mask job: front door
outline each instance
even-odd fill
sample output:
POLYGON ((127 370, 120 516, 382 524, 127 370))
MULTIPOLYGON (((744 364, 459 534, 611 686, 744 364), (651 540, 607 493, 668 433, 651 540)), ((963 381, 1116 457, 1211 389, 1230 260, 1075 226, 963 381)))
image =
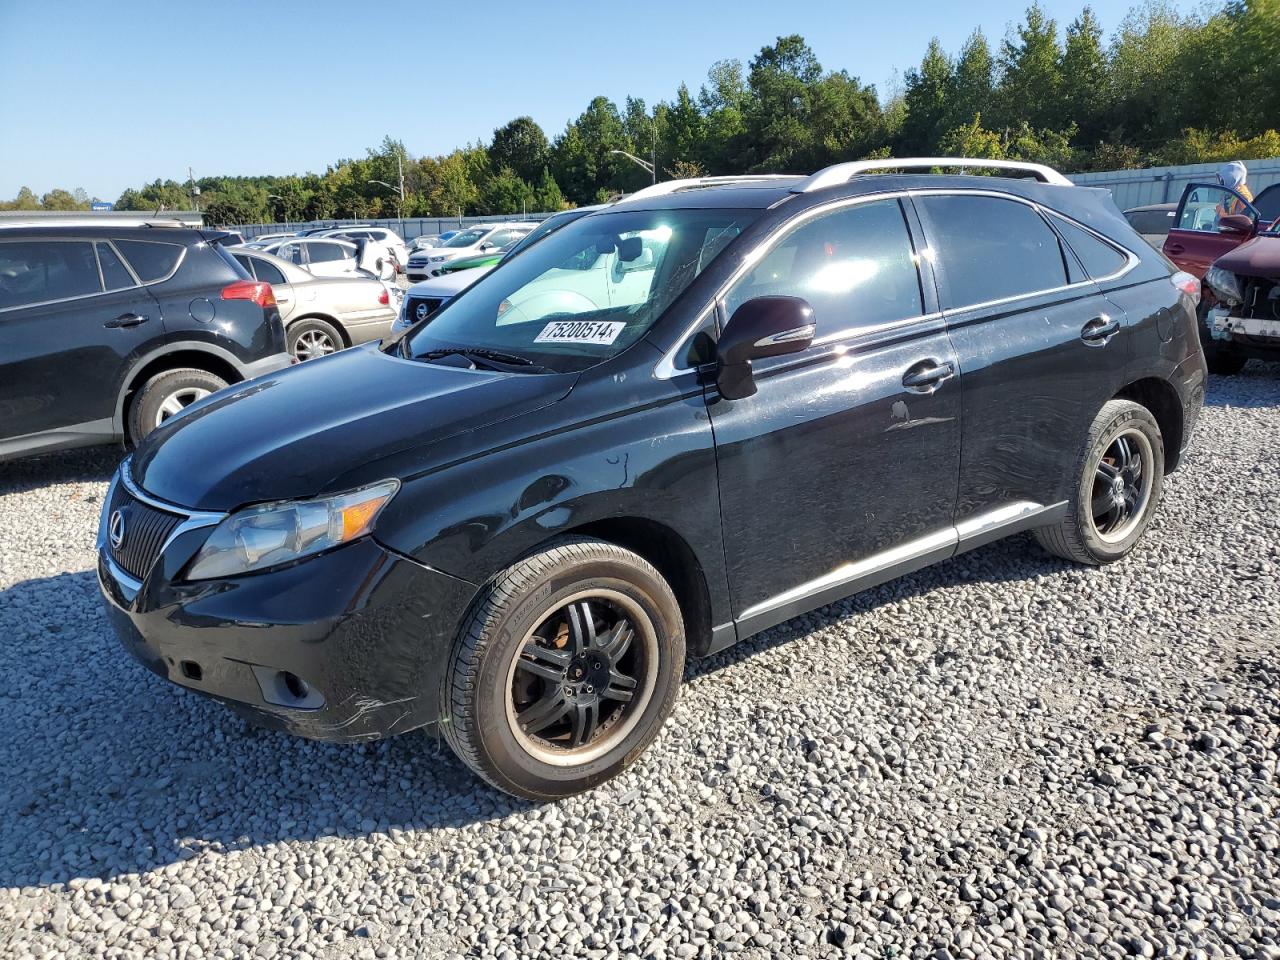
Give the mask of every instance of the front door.
POLYGON ((953 548, 952 518, 959 462, 960 394, 956 357, 934 306, 931 277, 922 282, 905 209, 897 198, 849 203, 790 228, 725 296, 723 317, 752 297, 783 294, 805 298, 813 308, 817 329, 813 345, 803 353, 754 362, 755 395, 727 401, 710 385, 708 401, 718 456, 723 534, 735 615, 741 635, 754 632, 871 584, 949 555, 953 548))
POLYGON ((22 239, 0 241, 0 440, 53 431, 110 437, 119 393, 129 361, 152 346, 163 342, 163 326, 158 305, 147 290, 139 286, 110 243, 86 240, 22 239))
POLYGON ((1237 192, 1221 185, 1192 183, 1185 189, 1176 212, 1174 223, 1163 245, 1163 253, 1181 269, 1201 279, 1214 261, 1248 239, 1248 235, 1220 230, 1220 219, 1225 214, 1245 214, 1257 218, 1257 209, 1237 192))

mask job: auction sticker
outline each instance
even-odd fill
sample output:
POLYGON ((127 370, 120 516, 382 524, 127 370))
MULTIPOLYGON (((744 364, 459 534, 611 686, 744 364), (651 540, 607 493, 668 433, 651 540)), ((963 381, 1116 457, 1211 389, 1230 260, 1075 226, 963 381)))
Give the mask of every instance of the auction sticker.
POLYGON ((559 342, 606 345, 614 343, 626 325, 623 321, 580 321, 564 320, 549 322, 535 339, 534 343, 555 343, 559 342))

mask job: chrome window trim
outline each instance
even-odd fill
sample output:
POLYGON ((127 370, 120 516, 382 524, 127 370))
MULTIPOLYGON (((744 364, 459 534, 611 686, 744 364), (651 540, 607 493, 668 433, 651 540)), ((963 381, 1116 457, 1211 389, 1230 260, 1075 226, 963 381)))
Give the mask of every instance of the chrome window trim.
MULTIPOLYGON (((163 277, 152 281, 140 282, 140 286, 146 287, 166 282, 174 276, 180 268, 186 257, 188 247, 184 244, 174 243, 170 241, 153 240, 134 238, 119 238, 124 241, 141 243, 158 244, 179 247, 180 253, 171 271, 163 277)), ((117 253, 135 276, 141 279, 127 259, 118 248, 115 249, 117 253)))
POLYGON ((109 240, 93 240, 95 256, 97 262, 100 281, 103 288, 103 293, 114 293, 134 289, 142 285, 140 280, 130 265, 109 240), (99 249, 102 245, 110 248, 133 281, 131 286, 110 289, 106 288, 103 268, 99 249))

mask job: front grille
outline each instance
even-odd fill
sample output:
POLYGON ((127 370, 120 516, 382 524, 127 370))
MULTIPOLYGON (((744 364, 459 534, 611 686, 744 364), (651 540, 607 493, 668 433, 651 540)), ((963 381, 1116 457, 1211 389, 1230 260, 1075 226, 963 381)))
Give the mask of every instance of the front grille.
POLYGON ((410 296, 406 298, 405 315, 409 322, 413 323, 430 316, 436 312, 444 302, 444 298, 434 297, 418 297, 410 296), (424 308, 424 314, 420 317, 417 312, 420 305, 424 308))
POLYGON ((142 581, 149 573, 167 540, 185 517, 153 508, 134 497, 121 482, 117 482, 108 513, 107 544, 112 561, 130 575, 142 581), (123 539, 118 549, 113 542, 112 532, 118 511, 123 525, 123 539))

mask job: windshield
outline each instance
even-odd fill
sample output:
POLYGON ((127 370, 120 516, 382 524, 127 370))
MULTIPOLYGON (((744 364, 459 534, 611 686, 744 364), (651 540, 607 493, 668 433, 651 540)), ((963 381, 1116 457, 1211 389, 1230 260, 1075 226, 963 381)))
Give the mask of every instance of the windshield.
POLYGON ((480 230, 471 230, 456 234, 442 245, 448 248, 468 247, 478 242, 485 232, 480 230))
POLYGON ((400 349, 407 356, 425 360, 447 348, 476 348, 520 356, 540 367, 560 372, 581 370, 615 355, 639 339, 706 266, 760 214, 758 210, 617 211, 581 217, 483 277, 410 334, 400 349))
POLYGON ((549 234, 556 231, 582 217, 592 211, 586 210, 572 210, 554 215, 541 222, 533 231, 523 237, 519 238, 505 249, 510 256, 527 248, 549 234))

